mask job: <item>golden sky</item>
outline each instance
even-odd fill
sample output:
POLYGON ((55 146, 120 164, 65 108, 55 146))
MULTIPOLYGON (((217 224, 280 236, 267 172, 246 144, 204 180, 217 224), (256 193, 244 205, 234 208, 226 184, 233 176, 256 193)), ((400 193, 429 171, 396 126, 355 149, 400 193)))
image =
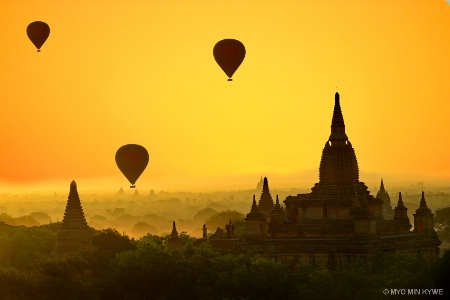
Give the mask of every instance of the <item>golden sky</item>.
POLYGON ((295 1, 205 0, 62 1, 4 0, 0 5, 0 17, 2 21, 0 61, 0 185, 5 191, 9 188, 42 187, 53 189, 60 184, 65 190, 74 178, 80 188, 116 189, 129 184, 114 163, 115 152, 121 145, 133 143, 145 146, 150 155, 149 165, 136 184, 142 190, 184 190, 254 188, 261 174, 269 177, 271 187, 289 187, 318 181, 318 168, 322 149, 329 136, 335 91, 340 93, 347 134, 356 152, 362 181, 394 180, 415 181, 450 180, 450 5, 444 0, 398 0, 354 1, 334 0, 295 1), (246 57, 230 83, 214 60, 212 50, 216 42, 225 38, 239 39, 247 49, 246 57), (48 23, 52 31, 38 54, 26 34, 28 24, 37 20, 48 23))

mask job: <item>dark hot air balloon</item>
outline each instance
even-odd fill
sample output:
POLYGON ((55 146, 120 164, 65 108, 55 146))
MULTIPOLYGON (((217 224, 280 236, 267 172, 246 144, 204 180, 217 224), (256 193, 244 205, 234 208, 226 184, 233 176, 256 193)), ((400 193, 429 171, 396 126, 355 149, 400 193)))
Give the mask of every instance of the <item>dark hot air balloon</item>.
POLYGON ((231 77, 232 77, 235 72, 244 60, 246 52, 244 45, 240 41, 233 39, 225 39, 216 43, 213 50, 213 54, 216 61, 229 78, 228 81, 232 81, 231 77))
POLYGON ((135 183, 145 169, 149 161, 149 155, 147 151, 143 146, 135 144, 128 144, 119 148, 116 153, 115 157, 116 163, 121 172, 122 172, 131 184, 130 188, 135 188, 135 183))
POLYGON ((40 49, 44 43, 47 39, 50 33, 50 29, 48 25, 44 22, 39 21, 35 21, 35 22, 30 23, 27 28, 27 34, 29 38, 36 47, 38 49, 37 52, 40 52, 40 49))

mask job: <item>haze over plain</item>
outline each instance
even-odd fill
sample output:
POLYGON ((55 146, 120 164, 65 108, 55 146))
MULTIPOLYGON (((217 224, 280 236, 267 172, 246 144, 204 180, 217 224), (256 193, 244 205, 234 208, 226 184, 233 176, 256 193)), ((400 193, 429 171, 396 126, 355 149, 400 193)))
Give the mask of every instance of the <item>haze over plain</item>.
POLYGON ((322 148, 329 135, 335 91, 340 93, 347 134, 356 151, 362 181, 379 181, 380 177, 394 181, 448 181, 450 168, 448 131, 450 104, 450 9, 445 0, 421 1, 292 1, 281 4, 277 1, 177 1, 91 2, 63 3, 56 1, 6 1, 2 5, 0 16, 3 20, 0 81, 0 135, 2 142, 0 161, 1 190, 52 189, 66 190, 69 182, 74 178, 81 189, 113 189, 129 185, 114 163, 114 154, 120 146, 130 143, 142 144, 150 153, 150 163, 136 184, 138 188, 199 191, 217 189, 252 188, 261 174, 270 177, 272 187, 289 187, 316 182, 322 148), (223 38, 234 38, 243 42, 247 51, 246 58, 230 82, 214 61, 212 50, 215 43, 223 38), (51 27, 50 36, 38 54, 26 35, 27 24, 37 20, 46 21, 51 27))

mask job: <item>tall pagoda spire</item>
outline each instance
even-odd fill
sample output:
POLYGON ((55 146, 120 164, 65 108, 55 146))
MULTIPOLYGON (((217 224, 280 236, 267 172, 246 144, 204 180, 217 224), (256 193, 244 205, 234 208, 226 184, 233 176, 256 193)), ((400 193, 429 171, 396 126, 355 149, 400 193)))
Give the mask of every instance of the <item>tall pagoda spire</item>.
POLYGON ((330 136, 323 150, 319 170, 319 178, 321 183, 329 183, 333 184, 345 182, 348 183, 355 183, 359 182, 359 170, 355 152, 345 132, 345 126, 340 104, 340 98, 338 92, 335 95, 335 102, 332 120, 330 136))
POLYGON ((260 199, 258 203, 258 209, 266 218, 270 218, 271 213, 274 208, 274 202, 270 193, 267 177, 264 177, 263 187, 260 199))
POLYGON ((70 185, 70 190, 66 207, 61 227, 57 234, 56 245, 52 255, 59 255, 75 251, 78 249, 87 247, 92 244, 92 238, 89 226, 87 224, 78 194, 76 182, 72 181, 70 185))
POLYGON ((329 140, 332 144, 341 144, 346 143, 344 142, 348 140, 348 138, 345 132, 345 125, 343 115, 341 110, 339 93, 336 92, 335 97, 335 102, 332 120, 331 129, 331 133, 329 139, 329 140))

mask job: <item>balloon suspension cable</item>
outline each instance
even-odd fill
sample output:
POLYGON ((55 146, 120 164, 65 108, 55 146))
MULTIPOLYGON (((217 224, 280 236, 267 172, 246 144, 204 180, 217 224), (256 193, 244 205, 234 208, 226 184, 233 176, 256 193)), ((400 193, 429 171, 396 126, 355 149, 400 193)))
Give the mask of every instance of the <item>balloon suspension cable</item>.
POLYGON ((135 188, 135 185, 131 185, 130 188, 135 188))
POLYGON ((232 78, 229 78, 228 81, 232 81, 232 78))

